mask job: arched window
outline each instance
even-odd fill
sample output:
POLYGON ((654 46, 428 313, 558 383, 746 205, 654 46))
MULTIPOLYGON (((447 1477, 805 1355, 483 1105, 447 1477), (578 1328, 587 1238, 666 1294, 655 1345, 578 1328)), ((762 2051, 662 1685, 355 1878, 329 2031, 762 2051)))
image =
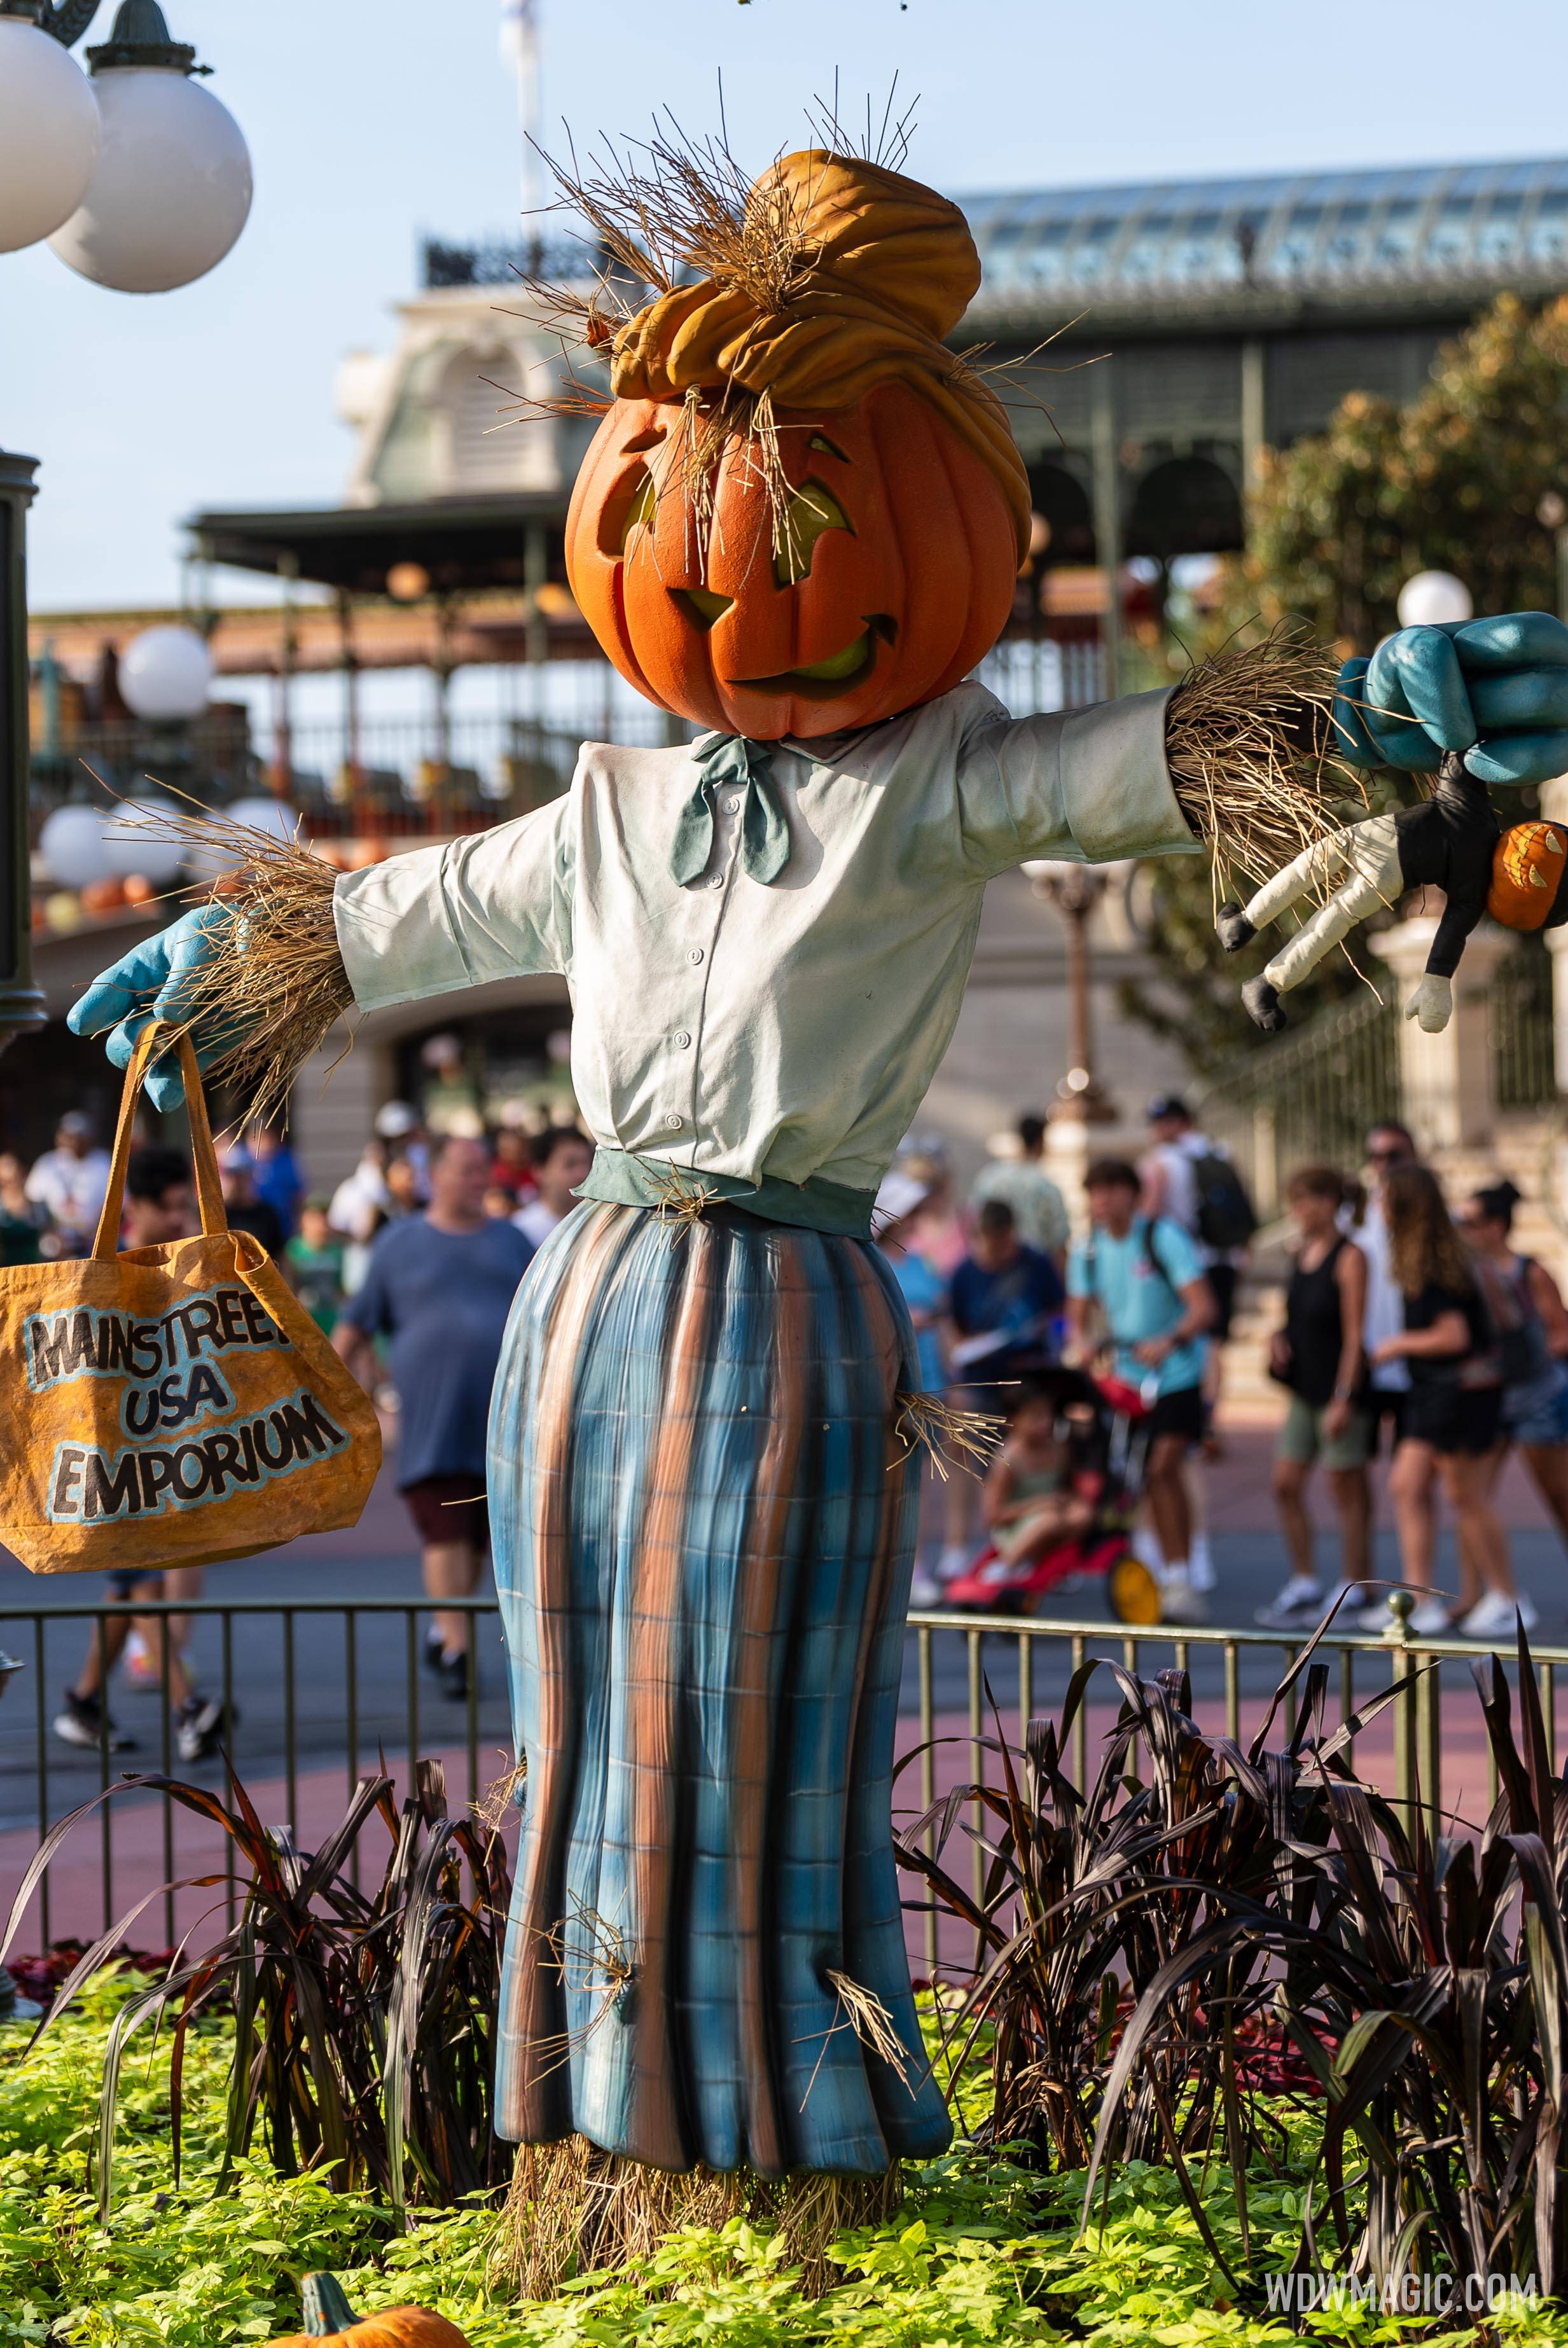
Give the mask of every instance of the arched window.
POLYGON ((1222 467, 1209 458, 1193 455, 1156 463, 1138 483, 1127 528, 1125 551, 1129 556, 1144 555, 1164 563, 1184 553, 1219 553, 1239 550, 1244 542, 1242 506, 1236 485, 1222 467))

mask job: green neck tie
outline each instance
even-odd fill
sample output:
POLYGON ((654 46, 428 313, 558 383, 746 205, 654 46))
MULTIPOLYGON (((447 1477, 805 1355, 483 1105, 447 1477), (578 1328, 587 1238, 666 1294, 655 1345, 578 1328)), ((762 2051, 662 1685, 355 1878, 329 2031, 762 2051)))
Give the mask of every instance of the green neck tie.
POLYGON ((679 814, 669 865, 672 877, 683 886, 700 877, 712 857, 715 836, 714 805, 720 791, 733 788, 745 795, 741 819, 740 865, 748 876, 764 884, 774 881, 787 866, 790 852, 789 832, 769 768, 773 746, 743 737, 710 733, 700 736, 692 747, 699 769, 699 780, 679 814))

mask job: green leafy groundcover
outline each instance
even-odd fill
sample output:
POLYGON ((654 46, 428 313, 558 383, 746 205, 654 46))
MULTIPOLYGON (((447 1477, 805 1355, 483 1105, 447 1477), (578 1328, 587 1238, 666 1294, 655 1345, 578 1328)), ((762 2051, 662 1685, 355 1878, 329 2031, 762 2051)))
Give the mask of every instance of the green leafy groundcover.
MULTIPOLYGON (((1233 2307, 1170 2173, 1133 2163, 1112 2176, 1104 2221, 1085 2245, 1075 2240, 1081 2178, 1043 2179, 967 2149, 911 2174, 911 2192, 896 2221, 841 2244, 843 2282, 817 2302, 803 2301, 767 2240, 738 2222, 719 2234, 686 2232, 632 2277, 584 2279, 551 2304, 520 2303, 486 2286, 495 2218, 482 2207, 434 2217, 398 2238, 383 2205, 249 2161, 227 2193, 212 2191, 228 2046, 222 2024, 202 2025, 188 2059, 188 2115, 181 2188, 172 2186, 166 2051, 134 2045, 122 2084, 116 2209, 102 2225, 88 2176, 106 2028, 129 1983, 106 1975, 25 2062, 26 2027, 0 2029, 0 2347, 214 2348, 297 2330, 300 2276, 315 2267, 336 2271, 359 2312, 416 2301, 459 2324, 476 2348, 556 2348, 820 2343, 838 2348, 970 2348, 970 2343, 1085 2341, 1105 2348, 1281 2342, 1293 2336, 1284 2319, 1233 2307)), ((1257 2275, 1287 2265, 1298 2237, 1307 2151, 1297 2179, 1253 2186, 1251 2262, 1245 2260, 1227 2184, 1215 2178, 1206 2213, 1230 2263, 1257 2275)), ((1470 2343, 1477 2333, 1357 2310, 1314 2313, 1302 2321, 1307 2337, 1351 2343, 1470 2343)), ((1568 2316, 1512 2304, 1492 2322, 1493 2341, 1568 2343, 1568 2316)))

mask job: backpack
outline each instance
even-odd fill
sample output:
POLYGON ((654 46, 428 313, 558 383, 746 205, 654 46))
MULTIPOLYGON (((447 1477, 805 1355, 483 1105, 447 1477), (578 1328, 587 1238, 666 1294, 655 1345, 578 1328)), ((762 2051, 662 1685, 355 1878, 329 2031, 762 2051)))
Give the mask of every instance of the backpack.
POLYGON ((1243 1179, 1230 1157, 1212 1148, 1191 1161, 1196 1203, 1196 1236, 1208 1247, 1221 1252, 1245 1247, 1258 1228, 1259 1220, 1243 1179))
POLYGON ((1526 1284, 1530 1260, 1520 1259, 1520 1271, 1516 1276, 1502 1272, 1485 1260, 1474 1260, 1472 1266, 1487 1319, 1490 1323, 1498 1374, 1505 1388, 1527 1385, 1546 1365, 1542 1358, 1544 1348, 1538 1344, 1534 1309, 1526 1284))

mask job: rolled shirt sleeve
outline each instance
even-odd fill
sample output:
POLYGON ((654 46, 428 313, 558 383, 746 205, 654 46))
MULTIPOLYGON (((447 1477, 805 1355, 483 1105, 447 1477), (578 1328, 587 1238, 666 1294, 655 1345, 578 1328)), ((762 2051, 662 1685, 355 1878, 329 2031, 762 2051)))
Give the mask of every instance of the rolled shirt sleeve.
POLYGON ((442 845, 391 857, 374 867, 341 877, 335 891, 334 913, 339 947, 357 1007, 366 1011, 519 975, 566 972, 570 957, 573 853, 573 792, 511 823, 442 845))
POLYGON ((984 719, 964 738, 959 754, 958 783, 965 851, 975 867, 988 874, 1036 858, 1097 862, 1158 854, 1202 852, 1177 801, 1165 758, 1165 717, 1175 686, 1121 698, 1081 711, 1052 713, 1013 720, 1002 716, 984 719))

